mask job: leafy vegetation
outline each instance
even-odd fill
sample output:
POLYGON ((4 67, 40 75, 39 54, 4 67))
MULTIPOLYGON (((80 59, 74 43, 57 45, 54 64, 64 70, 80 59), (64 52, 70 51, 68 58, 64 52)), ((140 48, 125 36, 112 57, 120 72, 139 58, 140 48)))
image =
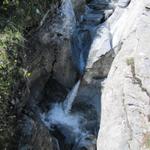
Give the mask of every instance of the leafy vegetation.
POLYGON ((13 26, 6 26, 0 33, 0 123, 1 121, 0 128, 0 149, 8 149, 8 143, 10 143, 10 136, 11 138, 14 134, 14 129, 13 125, 15 125, 14 122, 16 117, 14 112, 13 111, 14 100, 12 99, 13 89, 14 91, 13 86, 17 83, 20 78, 17 77, 21 76, 19 72, 18 57, 18 50, 21 44, 23 44, 23 39, 20 32, 12 27, 13 26))
POLYGON ((9 146, 10 141, 15 133, 15 125, 16 117, 14 109, 19 94, 15 91, 18 85, 23 78, 31 75, 28 71, 24 70, 22 64, 23 52, 25 49, 25 41, 27 41, 27 37, 31 35, 34 30, 38 27, 42 18, 49 8, 51 3, 55 2, 55 0, 33 0, 35 1, 29 0, 1 0, 0 3, 0 149, 4 150, 10 149, 9 146))

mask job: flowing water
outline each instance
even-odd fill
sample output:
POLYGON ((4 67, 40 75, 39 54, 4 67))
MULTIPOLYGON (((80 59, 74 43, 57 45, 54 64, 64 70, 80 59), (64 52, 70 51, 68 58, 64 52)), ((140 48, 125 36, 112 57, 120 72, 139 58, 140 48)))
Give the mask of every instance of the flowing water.
POLYGON ((70 113, 72 106, 73 103, 76 97, 79 87, 81 81, 79 80, 68 94, 64 102, 62 103, 57 103, 53 104, 52 109, 46 114, 42 114, 41 117, 42 115, 42 120, 43 120, 47 127, 51 128, 51 125, 56 124, 62 124, 62 125, 64 124, 71 127, 75 130, 79 132, 79 118, 80 118, 79 116, 70 114, 70 113))
POLYGON ((74 101, 78 91, 80 83, 80 79, 75 85, 71 91, 70 91, 65 100, 63 104, 63 107, 66 114, 68 114, 70 111, 72 107, 72 105, 74 101))
MULTIPOLYGON (((89 53, 92 46, 96 47, 96 54, 94 51, 93 55, 97 55, 97 48, 102 40, 102 29, 100 32, 101 34, 96 34, 96 31, 98 27, 101 23, 103 23, 105 16, 105 10, 111 11, 108 9, 110 9, 107 3, 106 2, 104 3, 99 0, 93 0, 92 3, 86 5, 85 12, 81 17, 81 19, 79 19, 78 26, 76 26, 76 28, 72 38, 72 56, 74 64, 81 76, 83 76, 87 63, 87 58, 89 62, 89 53), (94 40, 99 42, 97 42, 93 43, 94 39, 92 38, 96 35, 99 40, 94 40)), ((49 112, 41 114, 41 116, 42 120, 47 127, 51 130, 53 130, 53 125, 56 125, 64 136, 65 136, 67 142, 72 141, 71 138, 75 139, 74 140, 73 144, 82 145, 86 145, 87 146, 90 142, 87 137, 90 135, 87 130, 83 126, 86 124, 87 120, 83 117, 86 115, 78 112, 74 113, 71 112, 72 106, 77 95, 80 84, 81 81, 79 80, 68 94, 66 98, 63 103, 57 103, 53 104, 49 112)), ((71 1, 69 0, 67 5, 67 1, 64 0, 64 1, 66 5, 65 10, 69 10, 73 6, 69 7, 71 1)), ((70 12, 71 11, 65 11, 68 15, 69 17, 70 12)), ((104 41, 106 41, 106 38, 104 37, 104 41)), ((74 148, 74 150, 76 150, 79 148, 74 148)), ((104 30, 106 34, 108 32, 104 30)), ((108 35, 109 37, 109 32, 108 35)))

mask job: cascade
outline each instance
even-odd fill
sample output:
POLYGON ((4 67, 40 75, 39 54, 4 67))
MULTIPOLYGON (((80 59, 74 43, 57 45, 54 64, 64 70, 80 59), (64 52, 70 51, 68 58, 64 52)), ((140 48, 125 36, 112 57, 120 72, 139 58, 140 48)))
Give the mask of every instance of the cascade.
MULTIPOLYGON (((105 1, 97 0, 93 0, 86 4, 85 11, 81 17, 76 24, 76 28, 72 36, 71 47, 72 45, 71 52, 72 57, 75 67, 82 78, 83 76, 88 64, 89 60, 89 56, 91 56, 91 49, 95 49, 94 53, 92 53, 92 56, 95 55, 99 58, 98 53, 102 53, 99 50, 99 45, 104 43, 108 41, 110 43, 111 39, 106 37, 110 37, 110 33, 109 28, 106 28, 104 22, 107 17, 105 16, 109 16, 113 13, 113 8, 109 4, 109 2, 105 1)), ((96 135, 93 130, 88 130, 94 127, 95 129, 96 122, 93 123, 93 121, 87 125, 88 120, 85 116, 84 111, 76 110, 75 112, 71 110, 75 99, 78 93, 78 90, 80 86, 81 79, 79 79, 65 98, 64 102, 60 103, 54 103, 48 113, 41 114, 41 118, 44 123, 51 131, 56 130, 52 126, 56 126, 59 131, 63 134, 65 138, 65 142, 70 144, 70 143, 75 145, 74 150, 76 150, 81 147, 87 150, 88 144, 91 144, 90 138, 94 138, 90 134, 96 135)), ((88 111, 93 107, 84 105, 83 104, 83 108, 87 107, 88 111)), ((110 46, 107 43, 103 46, 111 48, 111 43, 110 46)), ((97 114, 94 110, 92 114, 97 114)), ((67 11, 65 12, 69 14, 71 12, 67 11)), ((67 9, 68 5, 65 5, 67 9)), ((70 5, 70 0, 68 2, 70 5)), ((68 1, 63 1, 66 2, 68 1)))
POLYGON ((71 91, 70 91, 65 100, 63 104, 63 107, 66 114, 69 113, 72 107, 72 105, 74 101, 78 91, 79 87, 81 81, 79 80, 75 85, 71 91))

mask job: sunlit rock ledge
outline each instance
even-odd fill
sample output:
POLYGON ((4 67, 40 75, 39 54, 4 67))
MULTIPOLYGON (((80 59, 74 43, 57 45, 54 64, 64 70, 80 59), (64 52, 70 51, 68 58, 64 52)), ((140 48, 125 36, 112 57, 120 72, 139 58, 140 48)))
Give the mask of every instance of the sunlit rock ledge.
POLYGON ((124 21, 124 16, 126 21, 118 24, 118 28, 114 29, 114 36, 116 36, 116 39, 120 37, 122 45, 115 58, 112 64, 110 71, 106 80, 104 84, 104 88, 102 91, 102 100, 101 98, 102 107, 101 122, 99 134, 97 142, 97 149, 100 150, 149 150, 150 146, 149 144, 150 134, 150 84, 150 78, 149 80, 150 72, 149 70, 150 66, 150 44, 149 40, 150 34, 150 15, 149 6, 150 2, 146 1, 131 0, 129 7, 124 11, 119 20, 124 21), (121 33, 121 36, 117 35, 121 33))

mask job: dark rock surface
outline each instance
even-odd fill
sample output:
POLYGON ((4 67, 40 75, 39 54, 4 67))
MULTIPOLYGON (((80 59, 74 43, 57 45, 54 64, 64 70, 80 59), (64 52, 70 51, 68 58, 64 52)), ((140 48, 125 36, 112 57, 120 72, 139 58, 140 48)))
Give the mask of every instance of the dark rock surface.
POLYGON ((60 150, 57 139, 55 138, 50 134, 48 129, 39 121, 35 120, 30 117, 26 116, 24 116, 22 122, 20 123, 21 133, 20 133, 21 135, 19 147, 18 149, 21 150, 53 150, 60 150))

